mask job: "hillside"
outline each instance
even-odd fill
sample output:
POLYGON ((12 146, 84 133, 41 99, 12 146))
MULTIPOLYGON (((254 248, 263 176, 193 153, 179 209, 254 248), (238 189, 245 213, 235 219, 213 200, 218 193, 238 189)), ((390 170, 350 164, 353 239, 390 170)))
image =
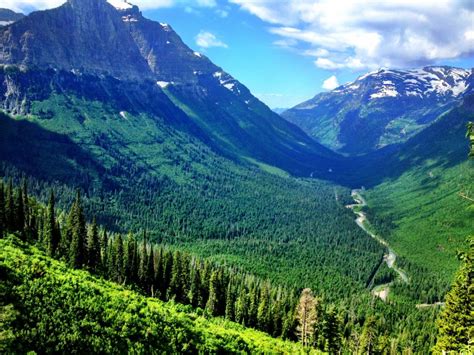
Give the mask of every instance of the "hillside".
POLYGON ((321 143, 344 154, 357 155, 368 153, 386 146, 404 142, 426 128, 440 115, 454 106, 473 89, 473 75, 471 70, 448 67, 426 67, 421 69, 405 70, 382 69, 362 76, 329 92, 318 94, 313 98, 286 111, 281 116, 297 125, 321 143))
POLYGON ((474 119, 473 95, 465 99, 463 104, 443 115, 421 133, 409 140, 389 158, 385 159, 385 164, 377 163, 387 176, 386 181, 364 192, 371 210, 379 219, 379 229, 386 234, 390 243, 408 263, 407 267, 417 267, 425 270, 414 272, 432 280, 431 285, 426 285, 427 291, 431 287, 436 290, 436 282, 441 282, 441 288, 445 290, 458 266, 456 255, 457 251, 462 249, 465 238, 474 228, 474 216, 470 201, 461 196, 472 196, 473 192, 474 171, 473 162, 466 160, 469 148, 465 135, 467 122, 474 119))
POLYGON ((85 271, 69 269, 64 263, 49 258, 36 248, 25 244, 12 235, 0 241, 0 268, 2 276, 0 287, 0 307, 2 314, 2 341, 0 348, 3 353, 50 352, 136 352, 158 353, 207 352, 307 353, 299 344, 275 339, 265 334, 219 318, 207 317, 191 308, 172 303, 165 303, 155 298, 148 298, 117 284, 93 276, 85 271))
POLYGON ((145 19, 136 6, 116 9, 105 0, 71 0, 56 9, 34 12, 21 20, 0 29, 0 64, 17 66, 21 69, 17 75, 0 76, 2 98, 7 93, 0 103, 1 107, 13 114, 30 114, 31 101, 41 101, 62 90, 57 84, 65 84, 64 90, 100 101, 110 101, 118 118, 120 112, 144 113, 154 109, 153 115, 171 122, 177 121, 195 128, 187 131, 193 138, 204 139, 208 146, 236 160, 244 160, 249 157, 286 170, 295 175, 309 176, 312 171, 315 176, 327 176, 331 163, 328 158, 336 159, 336 155, 312 140, 299 129, 273 112, 250 93, 248 89, 203 55, 188 48, 169 25, 145 19), (35 92, 42 86, 46 92, 35 92), (24 44, 22 39, 26 36, 30 39, 24 44), (168 97, 162 98, 164 92, 168 97), (130 101, 135 103, 131 108, 130 101))
POLYGON ((22 175, 34 182, 34 193, 41 195, 50 187, 57 189, 60 202, 63 206, 70 202, 71 191, 79 187, 85 194, 86 211, 113 231, 148 230, 154 240, 180 245, 201 255, 236 264, 258 274, 286 284, 297 282, 318 289, 330 299, 350 296, 355 288, 361 291, 380 258, 381 248, 354 225, 351 214, 340 201, 349 190, 317 180, 294 179, 290 174, 319 177, 326 176, 337 179, 338 156, 316 143, 296 127, 285 121, 252 96, 248 90, 202 55, 197 55, 184 44, 170 26, 144 19, 136 6, 118 10, 103 0, 71 1, 56 9, 36 12, 0 31, 1 62, 8 63, 0 67, 0 104, 5 113, 0 115, 0 171, 3 176, 13 176, 18 183, 22 175), (22 33, 36 33, 27 47, 20 47, 22 33), (66 18, 73 26, 67 31, 60 31, 66 18), (307 272, 307 264, 321 272, 307 272), (175 57, 178 69, 169 61, 175 57), (112 41, 101 41, 107 35, 112 41), (154 58, 147 49, 158 55, 154 58))

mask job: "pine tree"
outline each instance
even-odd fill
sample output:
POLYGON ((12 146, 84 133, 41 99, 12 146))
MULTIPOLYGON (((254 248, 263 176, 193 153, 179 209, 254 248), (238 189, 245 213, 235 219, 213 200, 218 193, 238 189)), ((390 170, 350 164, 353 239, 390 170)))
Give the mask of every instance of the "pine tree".
POLYGON ((165 251, 163 254, 163 270, 162 283, 161 294, 163 298, 163 299, 167 299, 168 294, 168 290, 171 278, 171 274, 173 266, 173 255, 170 251, 165 251))
POLYGON ((89 232, 87 238, 87 264, 90 269, 95 272, 98 271, 99 267, 101 263, 100 252, 100 247, 98 227, 94 217, 92 224, 89 229, 89 232))
POLYGON ((0 181, 0 238, 4 236, 6 232, 7 227, 7 223, 5 209, 6 209, 5 202, 5 194, 3 181, 0 181))
POLYGON ((155 296, 154 283, 155 270, 154 261, 155 257, 153 244, 150 247, 150 252, 148 255, 147 265, 146 278, 145 285, 146 283, 146 291, 153 297, 155 296))
POLYGON ((239 290, 237 298, 235 305, 235 321, 241 324, 246 325, 247 319, 247 311, 248 307, 247 298, 247 291, 245 285, 242 285, 239 290))
POLYGON ((26 231, 26 235, 31 238, 31 223, 30 218, 31 220, 30 211, 30 207, 28 194, 28 190, 27 183, 26 179, 22 179, 22 193, 23 201, 24 221, 24 227, 26 231))
POLYGON ((7 229, 11 231, 15 230, 15 205, 13 193, 14 193, 12 180, 10 177, 9 182, 6 191, 6 201, 5 205, 6 205, 5 211, 6 217, 6 221, 7 229))
POLYGON ((114 241, 114 251, 115 261, 113 278, 116 282, 121 283, 124 281, 124 252, 122 236, 119 234, 115 236, 114 241))
POLYGON ((297 310, 297 318, 298 322, 297 331, 297 335, 299 340, 303 346, 308 346, 311 342, 314 331, 314 327, 317 320, 316 317, 316 313, 315 300, 312 293, 311 289, 307 288, 302 291, 297 310))
POLYGON ((259 329, 265 331, 269 331, 270 306, 270 301, 269 286, 264 284, 260 298, 260 302, 258 306, 257 315, 257 324, 259 329))
POLYGON ((474 349, 473 338, 474 340, 474 235, 468 239, 469 247, 468 252, 460 253, 461 265, 455 277, 450 291, 446 296, 446 304, 437 323, 438 329, 438 337, 434 352, 473 353, 474 349))
POLYGON ((86 257, 86 250, 85 243, 87 238, 86 223, 81 204, 80 192, 78 190, 77 194, 76 199, 71 208, 68 220, 68 226, 67 228, 70 232, 71 239, 71 243, 69 251, 69 263, 71 267, 76 268, 80 268, 86 265, 87 260, 86 257))
POLYGON ((108 269, 108 238, 107 231, 104 229, 102 232, 100 239, 100 245, 101 265, 100 267, 102 274, 106 274, 108 269))
POLYGON ((375 317, 369 316, 365 322, 363 327, 361 336, 359 349, 358 354, 370 354, 374 353, 375 348, 377 339, 377 323, 375 317))
POLYGON ((235 316, 234 312, 235 306, 235 294, 232 281, 231 279, 228 284, 226 292, 225 311, 225 318, 229 320, 234 320, 235 316))
POLYGON ((55 213, 55 201, 54 192, 51 190, 48 204, 46 212, 44 215, 42 228, 43 230, 42 240, 48 254, 48 255, 53 256, 55 255, 60 241, 60 237, 59 233, 57 229, 55 213))
POLYGON ((342 324, 334 307, 335 306, 331 306, 327 312, 325 317, 324 332, 324 337, 326 340, 326 348, 325 350, 332 354, 334 353, 338 353, 341 347, 342 336, 341 329, 342 324))
POLYGON ((147 246, 146 233, 144 233, 144 237, 141 245, 140 252, 140 261, 139 265, 138 274, 139 284, 144 291, 147 287, 147 273, 148 259, 147 246))
POLYGON ((169 292, 168 299, 174 299, 178 302, 183 302, 184 295, 182 291, 182 273, 183 275, 182 268, 183 264, 181 258, 182 260, 182 256, 179 251, 175 251, 173 258, 173 262, 171 274, 171 278, 169 288, 169 292))
POLYGON ((190 304, 194 307, 199 307, 202 303, 201 297, 202 297, 200 293, 201 279, 200 275, 201 273, 200 269, 196 264, 194 268, 191 279, 191 284, 188 293, 188 300, 190 304))
POLYGON ((13 217, 14 223, 14 231, 20 232, 20 235, 23 240, 26 240, 26 234, 24 230, 25 224, 24 203, 23 196, 23 192, 21 188, 17 190, 16 199, 14 206, 14 219, 13 217))
POLYGON ((209 297, 206 304, 206 310, 212 315, 217 315, 219 310, 219 278, 218 271, 214 270, 216 271, 213 271, 210 278, 209 287, 209 297))
POLYGON ((138 256, 137 243, 135 237, 133 233, 129 232, 129 233, 126 239, 124 264, 125 270, 125 283, 137 283, 138 263, 138 256))

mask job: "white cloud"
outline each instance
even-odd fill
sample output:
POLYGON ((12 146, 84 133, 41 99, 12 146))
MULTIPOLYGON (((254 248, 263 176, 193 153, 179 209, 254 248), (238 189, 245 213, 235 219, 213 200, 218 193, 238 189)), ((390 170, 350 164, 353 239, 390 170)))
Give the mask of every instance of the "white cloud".
POLYGON ((197 0, 197 5, 203 7, 215 7, 217 4, 215 0, 197 0))
POLYGON ((297 41, 291 46, 302 54, 317 57, 315 64, 319 67, 330 70, 336 70, 346 68, 357 70, 384 67, 406 67, 430 64, 441 60, 474 55, 474 8, 472 1, 460 0, 400 0, 384 1, 362 0, 228 0, 272 25, 269 31, 281 38, 276 43, 290 43, 289 40, 297 41))
POLYGON ((337 77, 333 75, 333 76, 330 77, 323 82, 322 88, 328 90, 332 90, 338 87, 339 85, 339 83, 337 77))
POLYGON ((196 35, 195 40, 197 45, 202 48, 219 47, 227 48, 229 46, 223 42, 216 37, 213 33, 206 31, 200 31, 198 35, 196 35))

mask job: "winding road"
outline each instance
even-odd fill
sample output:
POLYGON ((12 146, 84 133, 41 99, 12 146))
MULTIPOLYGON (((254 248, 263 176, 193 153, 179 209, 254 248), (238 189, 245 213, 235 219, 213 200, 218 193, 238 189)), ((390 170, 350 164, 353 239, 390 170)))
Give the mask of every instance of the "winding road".
MULTIPOLYGON (((384 256, 384 261, 388 267, 394 270, 398 274, 403 283, 409 283, 409 278, 405 272, 396 266, 397 255, 384 239, 370 230, 370 223, 367 218, 366 213, 362 211, 362 208, 368 205, 361 194, 361 190, 355 189, 350 193, 356 204, 347 205, 346 207, 351 209, 357 215, 356 224, 378 242, 386 248, 386 253, 384 256)), ((392 282, 384 284, 376 285, 372 290, 372 294, 381 298, 384 302, 387 299, 392 282)), ((372 279, 369 284, 373 284, 373 279, 372 279)))

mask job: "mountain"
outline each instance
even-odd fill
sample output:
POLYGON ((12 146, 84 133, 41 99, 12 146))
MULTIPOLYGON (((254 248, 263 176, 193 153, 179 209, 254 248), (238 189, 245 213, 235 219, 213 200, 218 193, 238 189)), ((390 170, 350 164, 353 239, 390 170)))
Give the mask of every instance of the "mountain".
MULTIPOLYGON (((328 158, 336 158, 335 154, 315 142, 296 127, 280 117, 253 96, 247 88, 201 54, 187 47, 169 25, 152 21, 143 17, 137 7, 124 2, 115 2, 116 8, 104 0, 70 0, 63 5, 53 10, 35 12, 23 19, 0 30, 0 64, 20 66, 42 72, 46 87, 48 80, 53 84, 62 76, 67 76, 76 82, 84 81, 87 75, 94 76, 89 81, 117 79, 116 83, 140 82, 146 87, 148 102, 141 101, 145 109, 158 106, 151 101, 163 93, 168 97, 167 103, 160 102, 160 107, 169 106, 168 115, 179 107, 182 116, 187 115, 188 126, 194 126, 193 134, 220 153, 238 160, 250 158, 284 169, 295 175, 327 176, 330 169, 338 170, 328 158)), ((12 94, 16 102, 29 101, 28 94, 19 90, 7 94, 0 104, 12 113, 27 113, 27 107, 11 107, 12 94)), ((137 95, 135 83, 121 86, 122 96, 132 97, 137 95)), ((15 84, 10 77, 3 80, 3 91, 15 84)), ((21 74, 24 80, 31 80, 30 76, 21 74)), ((96 91, 96 95, 108 95, 100 93, 100 84, 96 91)), ((179 120, 174 113, 170 120, 179 120)), ((162 110, 161 117, 167 116, 162 110)))
POLYGON ((8 25, 24 17, 25 16, 21 13, 17 13, 11 10, 3 8, 0 8, 0 27, 3 26, 8 25))
POLYGON ((388 145, 404 142, 428 126, 442 113, 450 109, 465 96, 474 91, 473 78, 473 70, 446 67, 428 67, 410 70, 394 70, 382 69, 362 76, 353 82, 341 86, 327 93, 322 93, 307 101, 296 106, 282 114, 285 119, 296 124, 321 143, 344 154, 355 155, 367 153, 388 145))
POLYGON ((290 175, 321 177, 336 180, 343 177, 341 157, 318 144, 297 127, 278 116, 251 94, 248 89, 204 56, 187 47, 170 26, 145 19, 137 8, 121 2, 119 10, 104 0, 69 1, 59 8, 36 12, 0 30, 0 108, 0 172, 3 176, 28 177, 36 194, 41 195, 51 187, 58 191, 58 204, 67 205, 71 191, 80 188, 85 196, 85 210, 112 231, 146 230, 152 240, 183 246, 197 254, 233 264, 287 284, 299 280, 320 290, 329 299, 348 296, 355 290, 363 291, 366 281, 379 261, 383 249, 353 224, 352 214, 340 202, 349 190, 323 181, 295 178, 290 175), (321 272, 307 274, 308 264, 319 268, 321 272), (338 265, 342 254, 347 261, 342 265, 338 265))

